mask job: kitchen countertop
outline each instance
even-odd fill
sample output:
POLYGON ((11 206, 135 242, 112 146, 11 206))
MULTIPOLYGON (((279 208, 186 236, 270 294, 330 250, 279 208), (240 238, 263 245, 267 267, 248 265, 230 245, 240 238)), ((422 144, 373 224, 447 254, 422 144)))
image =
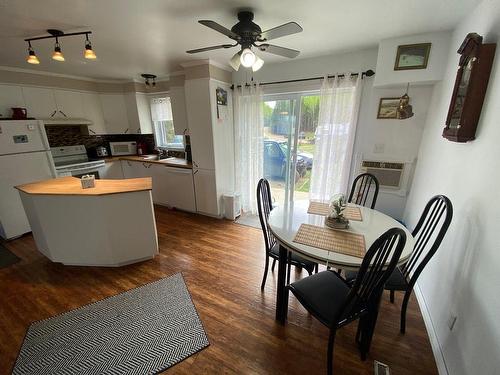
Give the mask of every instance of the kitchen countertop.
POLYGON ((131 155, 129 156, 117 156, 104 158, 105 162, 111 162, 119 160, 125 160, 142 162, 160 164, 167 166, 174 167, 184 168, 188 169, 192 169, 192 164, 186 160, 181 158, 177 158, 173 157, 160 160, 154 159, 149 159, 149 157, 154 157, 157 155, 147 155, 141 156, 131 155))
POLYGON ((148 177, 144 178, 122 179, 115 179, 111 180, 101 179, 96 179, 94 188, 83 189, 79 178, 71 177, 63 177, 52 179, 16 186, 17 189, 27 194, 44 195, 67 195, 94 196, 114 194, 152 190, 152 178, 148 177))

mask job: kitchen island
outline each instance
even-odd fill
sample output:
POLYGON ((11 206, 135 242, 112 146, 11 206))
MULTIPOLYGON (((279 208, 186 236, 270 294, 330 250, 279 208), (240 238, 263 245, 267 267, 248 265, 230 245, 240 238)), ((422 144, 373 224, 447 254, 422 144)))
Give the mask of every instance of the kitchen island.
POLYGON ((85 189, 81 187, 80 179, 72 177, 63 177, 17 186, 29 221, 38 250, 54 262, 59 262, 66 265, 105 266, 117 267, 153 258, 158 252, 157 234, 151 195, 152 183, 151 178, 142 178, 115 180, 96 180, 93 188, 85 189))

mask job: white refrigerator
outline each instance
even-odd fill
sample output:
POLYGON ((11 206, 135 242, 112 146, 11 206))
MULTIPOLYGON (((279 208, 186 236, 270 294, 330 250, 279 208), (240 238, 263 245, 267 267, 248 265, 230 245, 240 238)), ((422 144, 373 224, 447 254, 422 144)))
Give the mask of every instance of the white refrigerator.
POLYGON ((36 181, 54 178, 56 174, 43 122, 36 120, 1 120, 0 125, 0 236, 6 239, 11 239, 31 231, 19 194, 15 186, 36 181))

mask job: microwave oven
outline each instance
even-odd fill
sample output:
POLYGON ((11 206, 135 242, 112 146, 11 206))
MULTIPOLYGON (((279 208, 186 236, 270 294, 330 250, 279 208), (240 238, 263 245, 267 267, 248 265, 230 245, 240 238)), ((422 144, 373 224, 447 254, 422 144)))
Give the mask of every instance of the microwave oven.
POLYGON ((126 142, 111 142, 109 143, 111 154, 112 156, 131 155, 136 155, 137 153, 137 143, 134 141, 130 141, 126 142))

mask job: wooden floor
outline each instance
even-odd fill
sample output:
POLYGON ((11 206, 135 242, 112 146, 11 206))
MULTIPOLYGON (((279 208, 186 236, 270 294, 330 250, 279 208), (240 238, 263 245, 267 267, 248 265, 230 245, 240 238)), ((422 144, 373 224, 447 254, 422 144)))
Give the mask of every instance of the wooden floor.
MULTIPOLYGON (((326 361, 327 329, 307 313, 291 295, 289 307, 288 322, 284 327, 275 322, 274 316, 277 269, 268 278, 265 292, 259 291, 264 263, 263 241, 259 230, 225 221, 179 212, 157 206, 156 214, 160 248, 160 255, 153 260, 120 268, 74 267, 51 263, 37 251, 31 234, 7 243, 6 247, 23 259, 20 263, 0 270, 0 373, 9 374, 29 323, 61 313, 178 272, 183 274, 210 341, 210 346, 168 370, 168 374, 284 374, 326 373, 326 361)), ((354 341, 356 322, 338 331, 335 348, 335 374, 372 374, 374 358, 389 365, 393 374, 436 374, 437 370, 421 315, 414 297, 410 301, 406 335, 399 335, 399 308, 402 298, 398 294, 394 306, 388 302, 388 294, 384 297, 369 357, 364 363, 360 360, 354 341)), ((292 278, 305 276, 292 271, 292 278)))

